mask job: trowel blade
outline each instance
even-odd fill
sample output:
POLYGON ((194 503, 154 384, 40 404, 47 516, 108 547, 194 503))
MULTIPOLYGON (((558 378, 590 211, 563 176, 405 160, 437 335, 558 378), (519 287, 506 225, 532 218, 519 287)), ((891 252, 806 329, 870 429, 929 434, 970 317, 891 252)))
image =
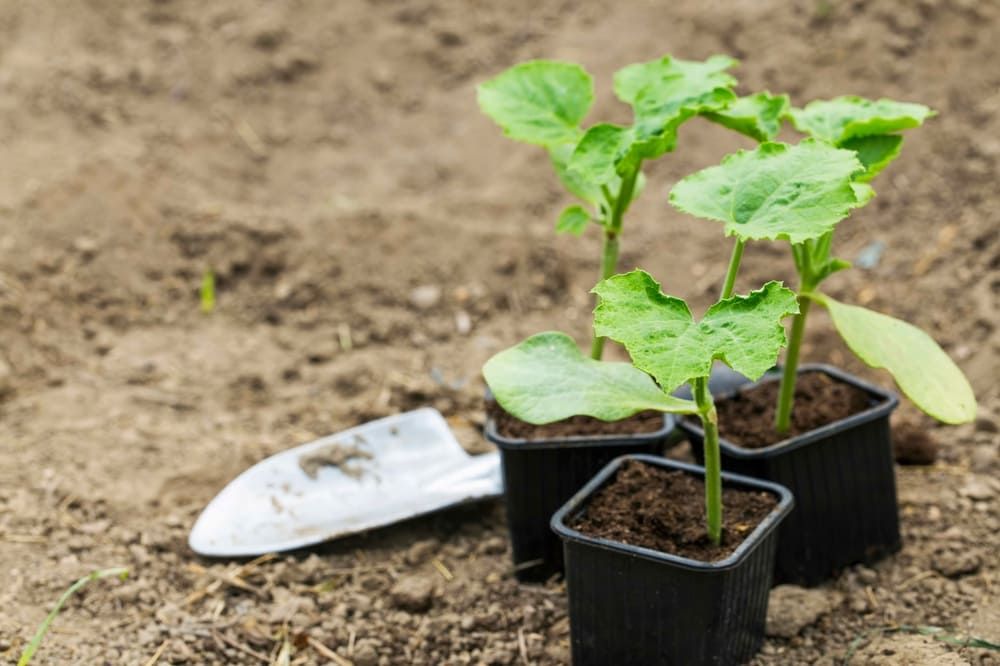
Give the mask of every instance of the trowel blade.
POLYGON ((189 546, 200 555, 224 557, 249 556, 294 549, 386 525, 462 503, 500 496, 503 492, 498 453, 470 456, 461 448, 441 414, 429 407, 376 420, 273 455, 248 469, 226 486, 208 505, 197 520, 189 536, 189 546))

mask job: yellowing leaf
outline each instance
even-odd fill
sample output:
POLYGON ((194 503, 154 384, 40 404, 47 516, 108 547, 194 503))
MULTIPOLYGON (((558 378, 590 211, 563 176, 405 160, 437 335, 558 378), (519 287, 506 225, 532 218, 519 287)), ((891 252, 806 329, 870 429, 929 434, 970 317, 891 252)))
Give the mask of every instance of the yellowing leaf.
POLYGON ((971 386, 960 369, 927 333, 904 321, 857 306, 843 304, 825 295, 819 295, 816 300, 826 307, 836 328, 852 351, 870 367, 888 369, 904 394, 921 410, 942 422, 954 424, 972 421, 976 415, 976 400, 971 386))

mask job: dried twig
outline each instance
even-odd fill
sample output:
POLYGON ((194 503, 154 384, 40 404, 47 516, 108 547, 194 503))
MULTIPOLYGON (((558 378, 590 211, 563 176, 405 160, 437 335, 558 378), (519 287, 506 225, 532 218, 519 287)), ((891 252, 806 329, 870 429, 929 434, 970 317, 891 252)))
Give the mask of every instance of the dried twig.
POLYGON ((354 666, 353 662, 341 656, 316 639, 311 636, 307 638, 307 642, 316 652, 332 661, 339 666, 354 666))
POLYGON ((437 570, 444 579, 444 580, 449 582, 454 580, 455 576, 445 565, 440 559, 435 557, 432 561, 432 564, 437 570))
POLYGON ((154 666, 164 652, 170 640, 164 640, 159 646, 153 654, 148 661, 145 662, 144 666, 154 666))
POLYGON ((224 643, 229 646, 257 659, 265 663, 270 664, 271 660, 268 656, 239 643, 218 631, 213 626, 212 631, 213 638, 224 643))

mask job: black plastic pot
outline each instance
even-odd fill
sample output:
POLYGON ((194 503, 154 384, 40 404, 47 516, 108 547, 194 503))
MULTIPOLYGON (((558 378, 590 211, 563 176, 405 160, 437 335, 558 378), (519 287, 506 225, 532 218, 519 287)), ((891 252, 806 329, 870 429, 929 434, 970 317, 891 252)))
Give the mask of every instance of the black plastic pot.
POLYGON ((585 437, 543 440, 509 439, 499 435, 495 419, 487 418, 484 428, 485 437, 500 449, 506 510, 516 576, 522 582, 542 582, 563 571, 563 551, 561 542, 549 527, 552 514, 611 460, 622 455, 636 453, 660 454, 676 423, 672 416, 664 415, 664 426, 656 432, 624 436, 585 437))
MULTIPOLYGON (((901 545, 889 416, 898 404, 898 397, 828 365, 807 365, 800 368, 798 373, 821 372, 836 380, 858 388, 869 395, 869 408, 848 418, 761 449, 745 449, 725 440, 720 441, 723 470, 777 483, 790 489, 795 496, 796 508, 782 525, 777 556, 775 582, 812 586, 829 579, 846 566, 857 563, 870 563, 899 550, 901 545)), ((701 462, 703 432, 699 424, 684 420, 678 425, 688 435, 695 458, 701 462)), ((780 377, 768 377, 761 381, 780 381, 780 377)))
POLYGON ((615 459, 552 517, 552 529, 563 539, 565 553, 573 666, 679 664, 739 664, 751 659, 763 641, 769 591, 771 587, 778 525, 792 511, 792 493, 778 485, 727 473, 722 474, 724 486, 772 492, 780 498, 778 506, 727 559, 708 563, 585 535, 566 526, 585 510, 590 497, 611 480, 627 457, 671 470, 683 470, 703 478, 704 468, 650 456, 636 455, 615 459))

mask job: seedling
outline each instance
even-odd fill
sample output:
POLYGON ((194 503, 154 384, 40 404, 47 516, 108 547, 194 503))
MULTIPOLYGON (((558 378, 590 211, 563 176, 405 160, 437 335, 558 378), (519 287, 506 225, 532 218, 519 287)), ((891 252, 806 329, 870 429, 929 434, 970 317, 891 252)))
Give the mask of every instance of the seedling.
POLYGON ((726 158, 722 165, 703 170, 680 181, 671 192, 672 205, 695 216, 724 222, 726 234, 738 237, 722 294, 730 292, 739 268, 743 244, 749 240, 787 240, 791 245, 800 281, 798 292, 799 312, 792 325, 779 396, 775 427, 779 433, 788 432, 800 346, 810 305, 814 301, 827 308, 838 331, 853 352, 871 367, 888 369, 903 392, 922 410, 945 423, 964 423, 975 418, 976 402, 970 385, 956 365, 927 334, 905 322, 860 307, 842 304, 817 289, 828 276, 851 265, 830 253, 835 225, 874 196, 867 182, 897 155, 902 139, 891 132, 918 125, 933 113, 924 106, 842 97, 831 102, 814 103, 791 114, 798 128, 807 128, 820 138, 806 140, 797 146, 766 142, 754 151, 742 151, 726 158))
POLYGON ((63 593, 52 610, 43 621, 19 659, 18 666, 27 666, 38 649, 44 636, 62 608, 72 595, 89 582, 111 576, 116 576, 125 581, 128 574, 127 570, 123 568, 112 568, 110 569, 96 570, 78 580, 63 593))
POLYGON ((773 365, 786 340, 782 319, 799 311, 794 292, 773 281, 746 296, 726 297, 710 307, 698 323, 683 299, 665 295, 650 274, 637 270, 601 281, 592 291, 601 298, 595 312, 595 332, 625 346, 633 363, 603 362, 583 356, 572 338, 558 331, 538 334, 488 360, 482 371, 498 403, 517 418, 536 425, 553 422, 581 414, 607 421, 618 420, 648 409, 669 413, 698 415, 704 427, 706 531, 711 542, 720 543, 722 523, 721 474, 717 414, 707 382, 714 359, 755 380, 773 365), (686 382, 692 385, 693 401, 675 397, 670 393, 686 382))
MULTIPOLYGON (((726 56, 714 56, 703 62, 686 61, 666 56, 658 60, 630 65, 614 74, 614 92, 619 99, 632 107, 635 121, 628 127, 599 122, 584 131, 581 125, 594 100, 593 79, 581 66, 570 63, 541 60, 518 64, 478 87, 480 108, 513 139, 545 148, 564 187, 582 202, 565 208, 558 218, 557 231, 580 235, 593 222, 603 230, 601 278, 606 280, 616 272, 624 215, 643 188, 642 164, 674 150, 680 125, 697 114, 761 141, 775 136, 788 104, 787 97, 763 93, 738 99, 731 89, 737 81, 725 71, 737 63, 726 56)), ((591 358, 601 359, 604 339, 595 333, 591 346, 591 358)))

